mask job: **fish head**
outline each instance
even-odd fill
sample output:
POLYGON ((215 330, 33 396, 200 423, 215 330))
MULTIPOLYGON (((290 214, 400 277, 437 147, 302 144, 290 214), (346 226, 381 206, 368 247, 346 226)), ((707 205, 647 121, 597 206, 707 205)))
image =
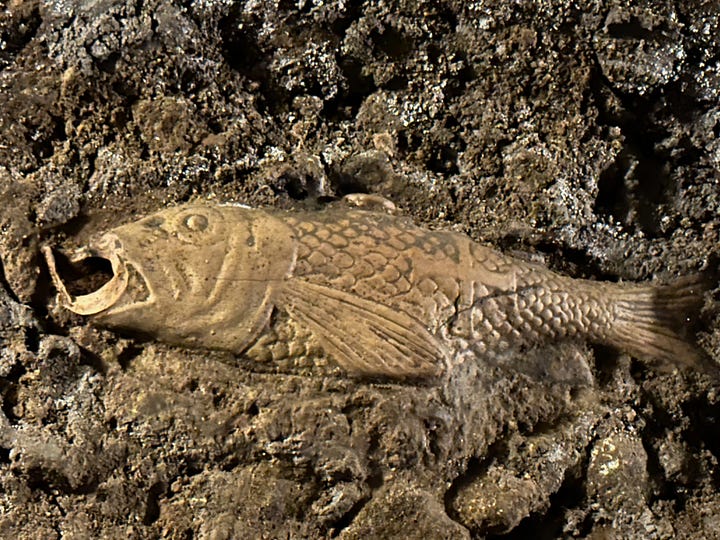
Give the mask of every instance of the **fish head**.
POLYGON ((200 204, 188 204, 164 210, 108 231, 73 257, 73 261, 89 256, 107 259, 112 269, 112 278, 96 290, 83 295, 71 295, 58 274, 51 249, 45 248, 45 255, 62 304, 71 311, 90 317, 99 325, 133 331, 183 345, 236 350, 245 347, 269 316, 275 284, 289 274, 295 262, 294 237, 281 221, 262 211, 243 207, 200 204))

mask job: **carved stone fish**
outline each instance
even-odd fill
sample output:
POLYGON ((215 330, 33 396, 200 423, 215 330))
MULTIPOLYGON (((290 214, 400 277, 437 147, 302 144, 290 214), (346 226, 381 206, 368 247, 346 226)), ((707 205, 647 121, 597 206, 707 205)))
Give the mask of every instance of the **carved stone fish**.
POLYGON ((234 206, 193 203, 167 209, 107 232, 84 253, 110 260, 114 277, 93 293, 71 296, 59 275, 51 249, 43 249, 62 304, 73 312, 89 316, 99 325, 141 333, 175 345, 243 352, 257 341, 276 309, 313 335, 327 355, 350 373, 401 378, 435 376, 452 363, 453 355, 461 350, 483 355, 510 348, 575 337, 613 346, 642 358, 701 366, 702 354, 675 331, 687 312, 698 307, 702 290, 697 277, 666 286, 607 283, 569 278, 532 263, 514 259, 453 232, 431 231, 415 226, 409 219, 380 212, 343 208, 315 212, 289 213, 234 206))

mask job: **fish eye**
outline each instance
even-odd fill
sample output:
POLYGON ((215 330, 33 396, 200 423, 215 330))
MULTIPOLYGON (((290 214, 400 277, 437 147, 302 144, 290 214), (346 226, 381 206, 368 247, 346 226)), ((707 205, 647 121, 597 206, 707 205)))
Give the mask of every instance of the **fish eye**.
POLYGON ((208 220, 206 216, 199 214, 191 214, 184 219, 183 222, 186 228, 192 231, 199 232, 204 231, 208 226, 208 220))

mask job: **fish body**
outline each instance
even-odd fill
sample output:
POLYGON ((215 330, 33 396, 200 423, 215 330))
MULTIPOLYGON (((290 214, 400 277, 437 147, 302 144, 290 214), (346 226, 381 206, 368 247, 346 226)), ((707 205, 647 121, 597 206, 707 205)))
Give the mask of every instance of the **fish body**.
POLYGON ((701 286, 696 278, 665 287, 600 282, 568 278, 535 264, 509 257, 456 232, 425 230, 404 217, 344 207, 315 212, 281 212, 226 205, 187 204, 162 211, 107 232, 89 251, 109 260, 113 267, 114 278, 98 290, 85 296, 70 296, 57 272, 50 249, 45 253, 63 304, 72 311, 91 316, 99 325, 147 334, 172 344, 244 353, 266 331, 273 312, 281 312, 314 337, 328 356, 352 374, 401 378, 432 377, 446 369, 460 349, 480 355, 572 337, 611 345, 640 357, 692 364, 698 362, 701 354, 672 328, 678 316, 697 306, 701 286))

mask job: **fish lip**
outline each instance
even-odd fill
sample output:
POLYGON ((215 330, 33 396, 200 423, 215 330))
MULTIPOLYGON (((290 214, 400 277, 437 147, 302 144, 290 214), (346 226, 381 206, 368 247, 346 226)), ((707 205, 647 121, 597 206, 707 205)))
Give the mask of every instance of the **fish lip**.
POLYGON ((113 277, 98 289, 88 294, 75 296, 69 293, 57 270, 52 248, 43 245, 42 251, 47 263, 52 281, 58 292, 61 303, 65 308, 79 315, 95 315, 109 309, 119 301, 128 286, 128 273, 124 263, 118 253, 121 244, 118 238, 112 234, 105 234, 95 245, 77 250, 71 258, 71 262, 78 262, 90 256, 101 257, 110 261, 113 277))

